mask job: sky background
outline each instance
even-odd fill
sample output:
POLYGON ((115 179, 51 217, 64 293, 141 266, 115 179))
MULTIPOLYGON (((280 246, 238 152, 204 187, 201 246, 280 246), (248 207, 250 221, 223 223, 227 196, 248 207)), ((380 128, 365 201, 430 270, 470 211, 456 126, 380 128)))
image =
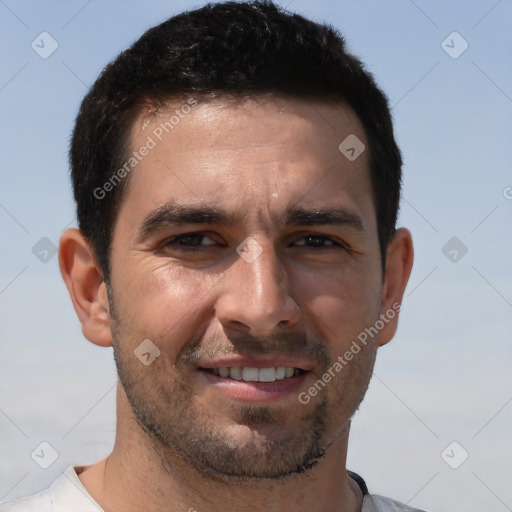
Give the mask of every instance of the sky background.
MULTIPOLYGON (((388 96, 393 109, 397 140, 404 156, 404 194, 399 224, 410 228, 415 244, 416 258, 395 340, 379 351, 371 387, 353 422, 347 466, 362 475, 373 493, 383 494, 431 512, 512 511, 511 463, 512 457, 512 319, 511 238, 512 216, 512 1, 370 1, 288 0, 278 3, 317 21, 329 22, 343 32, 350 50, 361 58, 388 96)), ((115 430, 115 370, 111 349, 101 349, 85 341, 60 275, 54 249, 64 228, 76 225, 67 162, 69 137, 80 101, 103 67, 151 26, 180 11, 202 5, 195 1, 0 1, 0 174, 0 309, 0 502, 44 489, 71 464, 90 464, 106 456, 113 445, 115 430), (57 44, 58 48, 49 56, 43 54, 57 44)))

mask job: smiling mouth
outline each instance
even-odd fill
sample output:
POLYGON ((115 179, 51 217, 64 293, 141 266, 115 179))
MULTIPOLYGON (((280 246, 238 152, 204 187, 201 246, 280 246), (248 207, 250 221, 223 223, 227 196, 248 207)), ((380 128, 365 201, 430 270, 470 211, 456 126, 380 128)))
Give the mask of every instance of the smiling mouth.
POLYGON ((236 366, 232 367, 210 368, 200 368, 204 371, 219 377, 227 378, 238 381, 253 382, 271 382, 283 380, 306 373, 305 370, 291 367, 276 367, 258 368, 245 366, 236 366))

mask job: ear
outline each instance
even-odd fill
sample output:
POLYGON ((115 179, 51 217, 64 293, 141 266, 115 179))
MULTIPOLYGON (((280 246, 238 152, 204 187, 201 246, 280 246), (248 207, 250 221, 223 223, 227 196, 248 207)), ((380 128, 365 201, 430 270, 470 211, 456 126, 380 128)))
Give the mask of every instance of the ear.
POLYGON ((410 233, 407 229, 401 228, 396 231, 394 236, 388 245, 384 281, 382 292, 381 305, 381 318, 384 322, 384 326, 379 335, 379 346, 385 345, 392 339, 396 332, 401 305, 404 292, 409 279, 414 259, 412 238, 410 233))
POLYGON ((59 264, 61 273, 71 298, 74 308, 81 323, 84 336, 94 344, 105 347, 112 346, 112 335, 110 325, 110 316, 106 285, 91 246, 78 229, 68 229, 61 235, 59 250, 59 264))

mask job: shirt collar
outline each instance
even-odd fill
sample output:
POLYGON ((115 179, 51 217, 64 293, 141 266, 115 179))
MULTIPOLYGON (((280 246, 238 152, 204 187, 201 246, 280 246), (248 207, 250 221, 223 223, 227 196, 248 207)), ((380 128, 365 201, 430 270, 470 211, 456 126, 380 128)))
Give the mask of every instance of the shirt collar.
MULTIPOLYGON (((82 484, 77 475, 85 468, 82 466, 71 466, 63 473, 61 477, 54 482, 50 489, 54 512, 68 512, 71 510, 80 510, 80 512, 103 512, 103 510, 88 492, 82 484)), ((350 471, 347 471, 349 477, 355 481, 361 490, 363 498, 369 495, 365 481, 357 474, 350 471)), ((367 499, 364 504, 367 505, 367 499)))
POLYGON ((103 512, 103 510, 94 500, 82 484, 78 477, 78 473, 80 473, 83 468, 79 466, 75 467, 71 466, 51 486, 50 491, 54 512, 68 512, 71 510, 76 510, 82 512, 103 512))

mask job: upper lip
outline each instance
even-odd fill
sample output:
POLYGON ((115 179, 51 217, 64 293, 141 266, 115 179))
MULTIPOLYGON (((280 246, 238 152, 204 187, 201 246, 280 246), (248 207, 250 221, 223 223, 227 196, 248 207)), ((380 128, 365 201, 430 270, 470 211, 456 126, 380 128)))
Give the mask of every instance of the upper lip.
POLYGON ((298 368, 305 371, 311 370, 314 365, 311 361, 302 360, 291 357, 279 356, 271 354, 260 354, 262 355, 249 356, 233 355, 215 359, 200 361, 198 366, 203 369, 207 369, 228 368, 237 366, 242 367, 266 368, 273 367, 287 367, 298 368))

